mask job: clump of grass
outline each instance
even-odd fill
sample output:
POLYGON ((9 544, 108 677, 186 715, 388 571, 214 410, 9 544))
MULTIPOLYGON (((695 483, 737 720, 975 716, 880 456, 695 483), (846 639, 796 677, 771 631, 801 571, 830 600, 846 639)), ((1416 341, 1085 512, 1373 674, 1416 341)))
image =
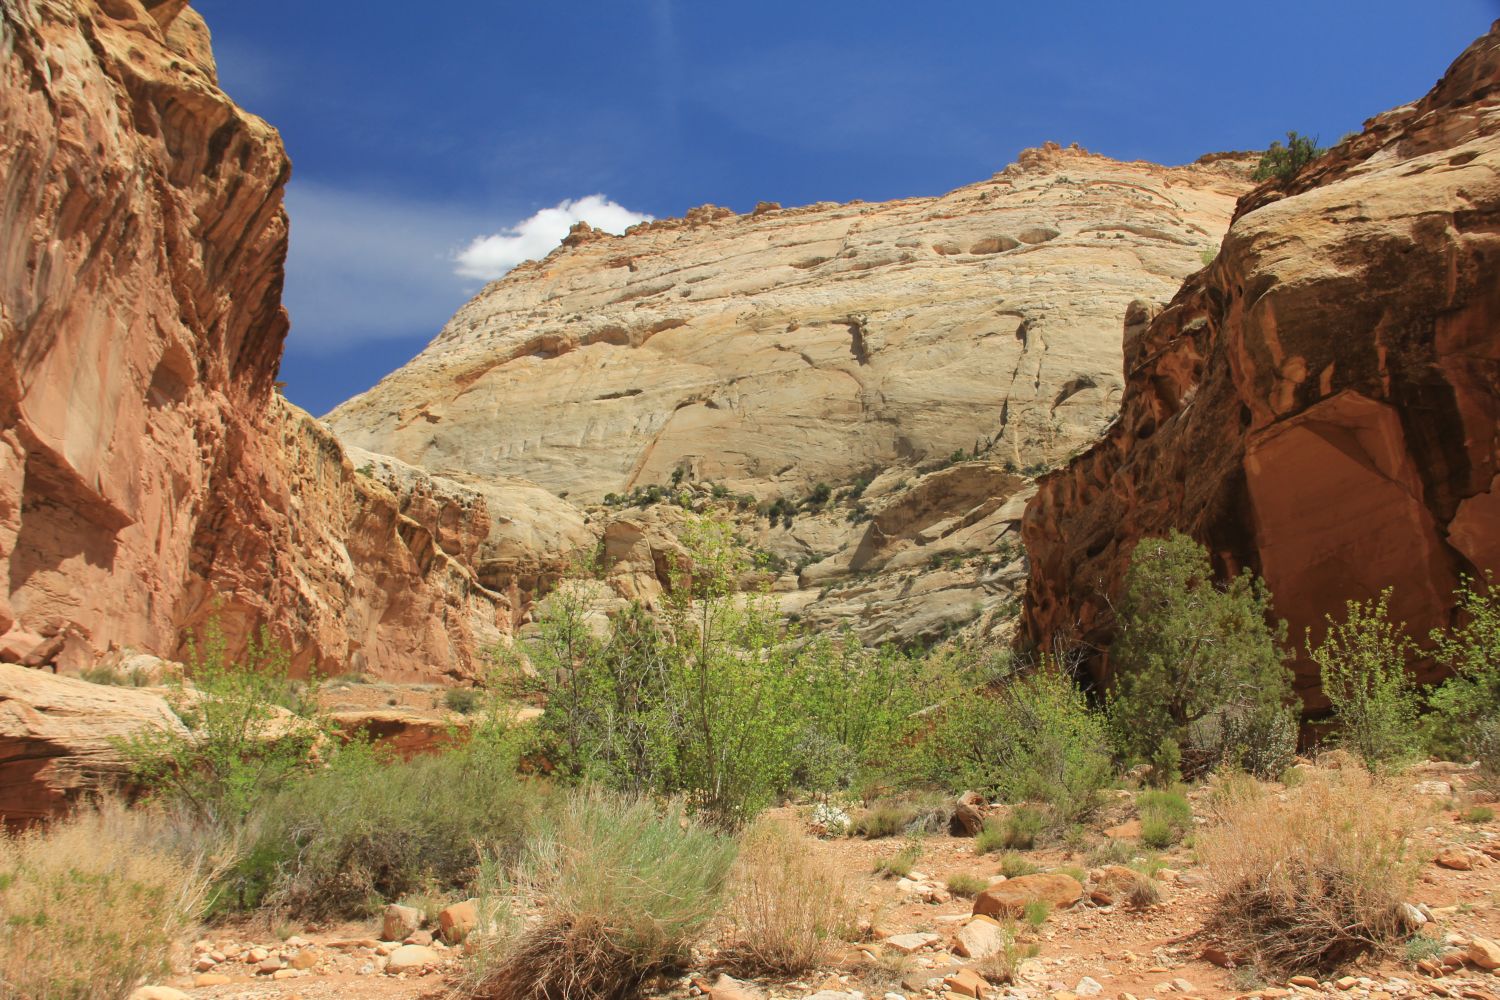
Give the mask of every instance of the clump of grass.
POLYGON ((1494 809, 1488 806, 1479 805, 1471 807, 1461 814, 1461 819, 1465 822, 1472 824, 1481 824, 1491 822, 1496 816, 1494 809))
POLYGON ((1081 883, 1087 881, 1087 874, 1081 867, 1071 866, 1063 866, 1052 869, 1054 873, 1067 876, 1081 883))
POLYGON ((1164 849, 1179 842, 1192 824, 1192 808, 1186 797, 1180 791, 1173 789, 1142 792, 1137 799, 1137 808, 1141 821, 1141 843, 1153 848, 1164 849))
POLYGON ((1015 983, 1018 966, 1024 960, 1036 956, 1039 952, 1039 945, 1034 942, 1018 943, 1015 922, 1008 920, 1002 924, 1002 944, 1000 949, 993 955, 981 961, 975 968, 991 985, 1015 983))
POLYGON ((471 966, 465 986, 467 995, 485 1000, 536 998, 620 1000, 635 994, 647 979, 686 962, 692 945, 716 914, 737 853, 734 839, 690 820, 678 804, 661 811, 650 803, 589 790, 573 794, 560 809, 554 829, 533 839, 516 871, 507 878, 496 865, 486 866, 480 887, 487 923, 470 936, 471 966), (540 911, 537 919, 526 923, 513 918, 505 900, 524 899, 540 911))
POLYGON ((946 886, 949 892, 956 896, 967 898, 974 897, 988 888, 989 880, 983 877, 965 873, 953 874, 947 879, 946 886))
POLYGON ((1417 808, 1404 790, 1355 766, 1346 766, 1338 771, 1313 773, 1281 802, 1263 795, 1243 795, 1218 804, 1217 822, 1198 837, 1198 851, 1219 894, 1211 927, 1235 953, 1249 955, 1259 969, 1278 974, 1331 973, 1364 953, 1385 953, 1406 939, 1402 907, 1414 884, 1420 862, 1407 847, 1418 822, 1417 808))
POLYGON ((878 860, 875 867, 875 872, 888 878, 897 877, 905 877, 909 875, 922 852, 922 846, 919 840, 910 839, 902 849, 892 856, 878 860))
POLYGON ((722 954, 738 975, 777 974, 795 976, 829 961, 834 945, 855 925, 856 912, 846 880, 811 853, 798 833, 781 823, 762 818, 742 835, 740 853, 732 877, 728 909, 730 924, 722 954))
POLYGON ((1041 868, 1016 852, 1008 852, 1002 856, 1000 864, 1000 873, 1007 878, 1012 878, 1037 873, 1041 868))
POLYGON ((1111 839, 1094 847, 1088 854, 1086 860, 1089 867, 1104 867, 1110 865, 1121 865, 1126 864, 1136 857, 1137 853, 1136 849, 1126 841, 1111 839))
POLYGON ((1128 906, 1134 909, 1146 909, 1158 905, 1161 900, 1161 893, 1158 883, 1154 878, 1137 872, 1125 891, 1125 901, 1128 906))
POLYGON ((1444 942, 1421 934, 1415 934, 1406 941, 1403 950, 1404 959, 1408 965, 1413 966, 1426 959, 1435 959, 1442 955, 1448 946, 1444 942))
POLYGON ((1039 928, 1045 923, 1052 911, 1052 905, 1047 901, 1039 899, 1028 902, 1025 906, 1023 913, 1023 918, 1028 925, 1034 929, 1039 928))
POLYGON ((0 835, 0 995, 21 997, 78 998, 125 995, 145 977, 164 972, 171 949, 193 925, 205 905, 218 849, 211 838, 170 829, 169 817, 157 810, 128 811, 121 803, 106 801, 50 826, 15 835, 0 835))
POLYGON ((910 794, 879 799, 855 817, 852 831, 868 840, 906 834, 937 832, 946 825, 952 813, 951 806, 940 796, 910 794))
POLYGON ((976 840, 975 847, 977 853, 983 854, 1002 849, 1032 849, 1047 825, 1047 817, 1041 810, 1028 806, 1018 806, 1002 817, 994 816, 987 818, 976 840))
POLYGON ((444 706, 449 710, 464 715, 468 715, 474 712, 481 706, 482 698, 481 693, 474 688, 454 687, 446 690, 443 697, 444 706))

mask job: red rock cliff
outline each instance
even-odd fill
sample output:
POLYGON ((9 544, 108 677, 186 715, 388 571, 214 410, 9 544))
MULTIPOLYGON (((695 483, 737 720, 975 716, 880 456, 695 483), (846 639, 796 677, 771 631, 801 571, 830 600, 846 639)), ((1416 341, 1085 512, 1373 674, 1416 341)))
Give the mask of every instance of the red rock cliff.
MULTIPOLYGON (((1381 115, 1286 185, 1266 184, 1243 198, 1217 260, 1189 281, 1167 307, 1133 304, 1125 324, 1125 386, 1119 419, 1100 443, 1045 480, 1025 516, 1022 532, 1032 560, 1024 630, 1040 643, 1069 634, 1105 650, 1115 627, 1109 610, 1136 539, 1178 528, 1206 543, 1222 570, 1252 569, 1264 576, 1295 638, 1346 602, 1394 586, 1393 611, 1419 635, 1448 619, 1458 575, 1500 569, 1500 27, 1498 21, 1421 101, 1381 115)), ((1310 663, 1297 664, 1299 686, 1313 711, 1323 706, 1310 663)))
POLYGON ((330 432, 277 397, 273 383, 289 321, 279 302, 288 232, 281 198, 290 167, 275 129, 239 109, 218 87, 205 23, 183 0, 8 0, 0 8, 0 417, 0 658, 21 656, 48 637, 60 638, 62 665, 79 666, 110 647, 131 647, 170 656, 217 599, 232 637, 264 623, 295 650, 298 666, 412 677, 471 670, 477 644, 497 634, 503 608, 468 568, 487 524, 480 495, 431 478, 395 491, 357 473, 330 432))

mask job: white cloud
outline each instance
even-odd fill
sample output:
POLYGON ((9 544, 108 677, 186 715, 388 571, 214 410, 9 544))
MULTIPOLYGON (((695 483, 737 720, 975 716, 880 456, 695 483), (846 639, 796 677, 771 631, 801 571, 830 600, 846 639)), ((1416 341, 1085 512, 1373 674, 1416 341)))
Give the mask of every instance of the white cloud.
POLYGON ((454 257, 457 273, 465 277, 483 280, 492 280, 501 276, 521 262, 543 257, 557 246, 576 222, 583 221, 593 227, 618 235, 631 225, 652 220, 652 216, 633 212, 599 193, 580 198, 564 200, 492 235, 477 237, 454 257))

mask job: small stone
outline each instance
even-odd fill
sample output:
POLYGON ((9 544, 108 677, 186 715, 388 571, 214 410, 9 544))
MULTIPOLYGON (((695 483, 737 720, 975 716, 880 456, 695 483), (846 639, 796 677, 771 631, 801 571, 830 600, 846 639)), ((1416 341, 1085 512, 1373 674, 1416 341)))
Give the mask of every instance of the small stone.
POLYGON ((188 994, 170 987, 156 985, 140 986, 130 994, 128 1000, 190 1000, 188 994))
POLYGON ((405 944, 412 944, 426 946, 432 945, 433 941, 433 936, 429 931, 423 930, 417 930, 406 937, 403 942, 405 944))
POLYGON ((221 985, 226 985, 232 981, 230 977, 221 973, 202 973, 194 977, 193 981, 195 988, 202 988, 221 985))
POLYGON ((764 995, 758 988, 750 984, 739 981, 725 974, 720 974, 717 980, 711 985, 705 985, 703 992, 712 1000, 759 1000, 764 995))
POLYGON ((968 968, 962 968, 944 978, 943 985, 954 994, 979 1000, 983 1000, 989 984, 985 979, 972 969, 968 968))
POLYGON ((1304 975, 1292 976, 1288 981, 1289 985, 1307 988, 1317 988, 1319 984, 1318 980, 1313 977, 1304 975))
POLYGON ((298 977, 303 974, 299 970, 292 968, 284 968, 271 973, 272 980, 284 980, 298 977))
POLYGON ((291 955, 288 959, 288 963, 293 969, 300 970, 310 969, 317 965, 319 960, 318 954, 309 948, 304 948, 291 955))
POLYGON ((1103 990, 1103 985, 1091 977, 1086 977, 1081 978, 1076 986, 1074 992, 1081 997, 1089 997, 1098 996, 1103 990))
POLYGON ((1174 978, 1171 985, 1179 992, 1186 994, 1192 994, 1195 990, 1194 984, 1182 978, 1174 978))
POLYGON ((938 941, 938 935, 929 933, 909 933, 894 935, 885 939, 884 943, 893 949, 904 954, 911 954, 921 950, 938 941))
POLYGON ((1473 857, 1471 853, 1464 849, 1456 847, 1449 847, 1440 852, 1435 859, 1436 865, 1446 869, 1460 871, 1470 871, 1473 867, 1473 857))
POLYGON ((1347 991, 1357 986, 1359 981, 1357 977, 1351 976, 1345 976, 1335 981, 1335 985, 1341 990, 1347 991))
POLYGON ((266 948, 260 947, 254 947, 245 953, 245 960, 247 964, 257 964, 265 960, 269 957, 269 952, 266 948))
POLYGON ((256 970, 257 974, 264 975, 269 975, 283 968, 283 962, 279 956, 268 956, 256 965, 256 970))
POLYGON ((955 935, 954 950, 958 955, 975 960, 981 960, 992 956, 1003 950, 1005 943, 1005 934, 1000 924, 991 918, 984 916, 978 916, 970 919, 955 935))
POLYGON ((208 955, 204 955, 196 960, 194 964, 194 970, 198 972, 205 972, 214 968, 218 963, 213 958, 208 955))

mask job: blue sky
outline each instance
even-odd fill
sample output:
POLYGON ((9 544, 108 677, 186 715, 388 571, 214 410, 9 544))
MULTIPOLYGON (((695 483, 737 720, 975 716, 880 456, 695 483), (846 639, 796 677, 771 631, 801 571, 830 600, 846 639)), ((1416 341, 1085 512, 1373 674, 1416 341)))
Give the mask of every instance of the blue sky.
POLYGON ((793 204, 938 194, 999 171, 1023 148, 1054 139, 1118 157, 1181 163, 1213 150, 1259 148, 1293 128, 1334 141, 1371 115, 1422 96, 1456 55, 1500 14, 1500 0, 1263 1, 1252 5, 1175 2, 1123 4, 1061 0, 1046 3, 774 0, 576 0, 570 3, 455 0, 434 4, 372 0, 195 0, 213 32, 222 84, 240 103, 280 128, 294 163, 288 199, 292 230, 286 297, 293 324, 281 370, 288 398, 318 414, 365 388, 418 352, 488 275, 525 253, 544 253, 559 216, 587 215, 596 200, 523 224, 541 211, 597 195, 616 206, 614 219, 671 216, 708 201, 745 211, 761 199, 793 204), (464 257, 464 250, 486 236, 498 237, 464 257))

